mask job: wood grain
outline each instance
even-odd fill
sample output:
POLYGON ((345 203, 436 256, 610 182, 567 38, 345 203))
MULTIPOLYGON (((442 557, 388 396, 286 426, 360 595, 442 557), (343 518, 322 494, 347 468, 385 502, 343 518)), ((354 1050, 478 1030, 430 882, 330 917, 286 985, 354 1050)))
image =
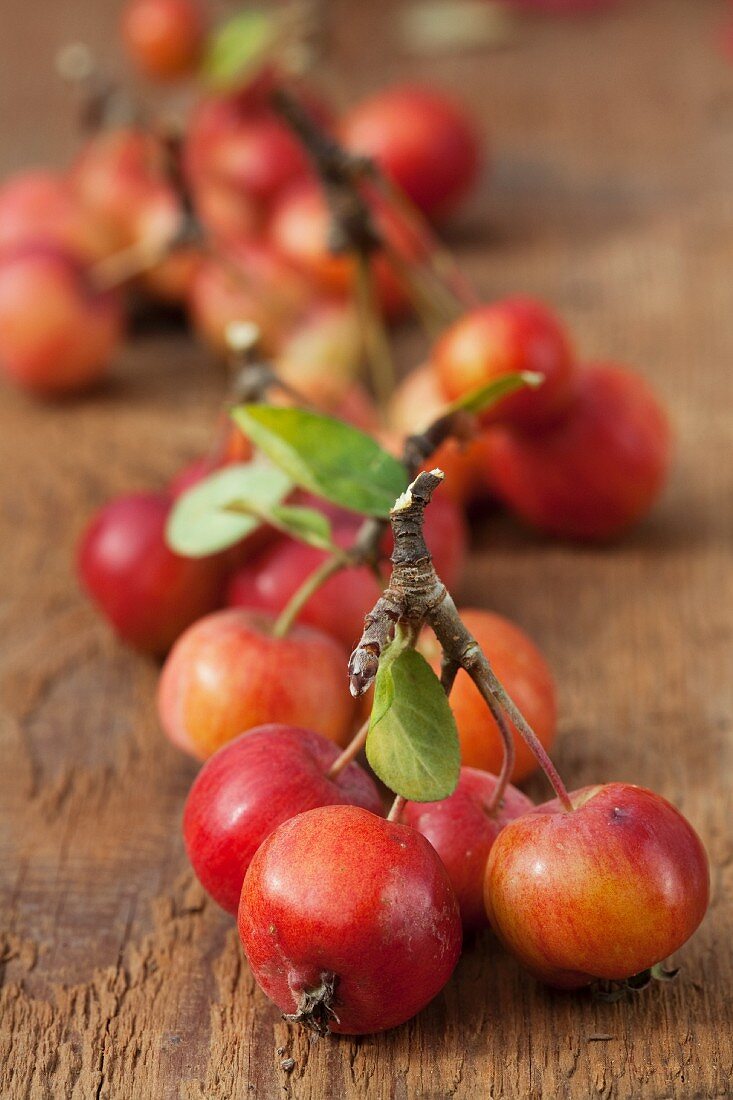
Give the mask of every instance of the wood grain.
MULTIPOLYGON (((677 983, 615 1006, 549 992, 534 983, 485 936, 468 948, 448 989, 417 1019, 390 1034, 359 1040, 314 1041, 285 1024, 253 985, 229 919, 205 901, 187 871, 178 828, 181 805, 195 768, 161 739, 153 710, 156 667, 118 645, 76 591, 71 564, 76 536, 91 510, 116 491, 155 486, 204 446, 220 393, 220 381, 197 349, 177 335, 147 335, 127 347, 104 393, 48 409, 3 389, 0 395, 1 516, 0 611, 1 710, 0 829, 0 1095, 4 1098, 324 1098, 722 1097, 732 1095, 733 1031, 730 1027, 733 920, 732 764, 733 455, 733 70, 715 52, 712 38, 726 6, 722 0, 637 0, 597 20, 526 22, 511 50, 424 61, 402 57, 393 33, 396 4, 331 4, 334 35, 348 97, 396 76, 430 77, 459 89, 482 115, 495 152, 493 168, 451 239, 486 296, 519 290, 547 296, 572 323, 583 356, 617 358, 638 365, 669 401, 680 441, 671 489, 651 519, 623 542, 601 550, 546 543, 495 517, 478 522, 464 602, 497 608, 522 622, 546 650, 561 684, 562 726, 557 762, 572 785, 613 777, 648 784, 680 805, 708 844, 714 868, 710 917, 678 960, 684 968, 677 983)), ((82 36, 108 52, 116 7, 85 0, 28 5, 2 0, 0 169, 70 156, 73 129, 49 69, 57 43, 82 36)))

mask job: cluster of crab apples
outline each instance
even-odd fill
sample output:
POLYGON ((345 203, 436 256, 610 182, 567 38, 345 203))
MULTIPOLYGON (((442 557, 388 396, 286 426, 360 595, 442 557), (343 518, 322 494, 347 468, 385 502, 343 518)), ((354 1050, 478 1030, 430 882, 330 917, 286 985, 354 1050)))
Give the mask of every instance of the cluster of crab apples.
MULTIPOLYGON (((535 976, 563 989, 631 978, 660 964, 690 937, 708 907, 708 867, 703 845, 682 815, 660 796, 624 782, 585 788, 537 807, 516 787, 501 780, 505 749, 500 728, 464 667, 449 691, 462 765, 452 794, 438 802, 398 799, 387 814, 382 789, 358 758, 373 701, 349 694, 347 660, 388 578, 392 539, 386 523, 375 556, 322 572, 330 557, 359 543, 364 517, 295 480, 285 504, 326 518, 331 550, 267 522, 215 553, 187 557, 169 544, 171 512, 212 477, 262 461, 254 442, 224 416, 207 455, 197 457, 162 490, 120 496, 100 509, 82 533, 77 559, 81 585, 123 641, 164 661, 158 695, 159 722, 173 743, 203 763, 185 805, 184 840, 194 871, 213 900, 237 917, 245 952, 258 982, 284 1013, 320 1029, 357 1035, 396 1026, 420 1011, 449 981, 467 935, 490 927, 535 976)), ((445 472, 445 484, 425 512, 424 535, 437 573, 449 591, 459 588, 468 550, 467 513, 500 503, 538 531, 565 539, 612 540, 647 514, 664 484, 670 456, 670 428, 659 401, 639 375, 613 362, 582 362, 564 323, 545 303, 524 297, 464 302, 445 319, 421 366, 406 376, 381 408, 359 378, 365 318, 357 312, 361 258, 333 245, 332 210, 304 142, 273 105, 282 74, 270 59, 236 86, 201 96, 176 141, 151 124, 103 125, 88 138, 68 172, 23 172, 0 188, 0 369, 20 387, 43 398, 74 394, 100 381, 123 335, 125 313, 141 296, 182 306, 191 325, 214 351, 229 354, 233 324, 250 323, 278 382, 272 400, 305 402, 377 439, 386 456, 451 409, 469 410, 426 461, 445 472), (471 397, 510 375, 534 381, 471 413, 471 397)), ((347 151, 376 165, 388 189, 365 182, 362 195, 378 235, 368 254, 375 304, 387 323, 411 317, 416 279, 430 259, 434 230, 468 195, 486 161, 475 125, 463 110, 435 89, 387 88, 339 117, 300 81, 287 83, 309 117, 347 151)), ((553 743, 557 722, 555 684, 544 655, 517 625, 485 609, 465 609, 459 615, 545 750, 553 743)), ((195 78, 211 32, 193 0, 130 0, 124 12, 123 41, 140 71, 157 80, 195 78)), ((515 724, 512 782, 523 781, 539 763, 515 724)), ((445 654, 426 628, 413 641, 437 676, 445 654)))

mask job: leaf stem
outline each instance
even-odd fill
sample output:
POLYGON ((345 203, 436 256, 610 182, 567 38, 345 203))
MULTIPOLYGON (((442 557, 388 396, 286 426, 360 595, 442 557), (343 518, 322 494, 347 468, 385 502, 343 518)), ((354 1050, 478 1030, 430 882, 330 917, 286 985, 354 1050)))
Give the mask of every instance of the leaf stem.
POLYGON ((382 191, 407 224, 423 252, 428 267, 436 280, 456 304, 466 309, 473 309, 480 305, 480 299, 476 290, 459 265, 454 255, 438 238, 424 214, 401 188, 376 168, 377 182, 382 191))
POLYGON ((334 780, 345 769, 348 764, 352 762, 359 753, 365 747, 370 724, 369 717, 363 724, 354 736, 352 740, 336 759, 329 770, 326 774, 326 778, 334 780))
POLYGON ((364 346, 370 369, 373 387, 380 409, 384 412, 393 392, 395 383, 395 373, 389 341, 386 331, 380 306, 376 299, 373 269, 369 255, 360 250, 355 257, 356 266, 355 293, 357 308, 361 323, 364 346))
POLYGON ((273 630, 274 637, 281 638, 288 633, 299 613, 318 589, 332 576, 347 565, 348 561, 343 554, 333 554, 328 557, 312 572, 295 592, 277 618, 273 630))
POLYGON ((489 669, 489 676, 493 693, 507 715, 513 723, 539 763, 560 802, 566 811, 573 813, 574 809, 564 783, 547 752, 532 728, 496 676, 493 670, 489 669))
POLYGON ((405 805, 407 799, 397 794, 387 816, 387 820, 390 822, 398 822, 405 805))

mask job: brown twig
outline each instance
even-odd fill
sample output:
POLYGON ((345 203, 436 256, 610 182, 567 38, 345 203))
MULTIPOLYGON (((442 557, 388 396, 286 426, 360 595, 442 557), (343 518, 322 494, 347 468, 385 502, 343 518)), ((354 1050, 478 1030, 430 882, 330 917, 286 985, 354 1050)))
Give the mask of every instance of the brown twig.
MULTIPOLYGON (((442 471, 421 472, 396 503, 390 515, 394 537, 393 568, 388 586, 365 620, 364 633, 349 662, 350 688, 354 696, 360 696, 372 685, 378 669, 380 657, 392 640, 397 624, 406 624, 414 631, 424 623, 432 628, 443 650, 442 683, 448 689, 460 667, 470 676, 495 717, 501 714, 509 718, 531 749, 566 810, 573 810, 565 786, 536 735, 497 678, 480 646, 464 625, 452 599, 436 573, 423 534, 424 514, 434 492, 443 480, 442 471)), ((496 720, 504 745, 505 757, 494 805, 499 805, 513 766, 514 741, 506 720, 496 720)))

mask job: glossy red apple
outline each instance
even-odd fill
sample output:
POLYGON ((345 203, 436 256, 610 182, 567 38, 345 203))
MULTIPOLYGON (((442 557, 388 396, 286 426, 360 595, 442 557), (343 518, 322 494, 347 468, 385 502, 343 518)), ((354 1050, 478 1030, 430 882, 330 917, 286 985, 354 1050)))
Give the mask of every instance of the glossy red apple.
POLYGON ((382 803, 374 782, 358 764, 351 762, 331 780, 327 773, 339 755, 338 747, 321 735, 301 728, 275 724, 256 728, 222 747, 206 762, 193 783, 184 808, 183 829, 188 856, 200 882, 217 903, 230 912, 237 911, 244 875, 259 845, 279 825, 295 815, 318 806, 346 803, 361 806, 376 814, 382 814, 382 803))
POLYGON ((82 264, 72 254, 41 244, 22 246, 0 254, 0 369, 17 386, 37 396, 52 398, 83 391, 95 384, 105 372, 122 335, 123 316, 119 297, 114 293, 97 291, 91 283, 82 264))
POLYGON ((641 377, 615 364, 594 364, 579 371, 575 399, 561 420, 543 432, 523 432, 503 427, 492 428, 486 435, 487 477, 494 491, 523 521, 549 534, 584 540, 612 539, 641 519, 651 508, 664 486, 670 462, 672 439, 668 418, 656 395, 641 377))
POLYGON ((158 689, 158 710, 162 727, 174 744, 199 759, 205 759, 241 733, 272 721, 311 729, 338 743, 345 743, 350 733, 354 710, 345 675, 347 653, 331 636, 311 627, 295 625, 284 638, 273 635, 273 619, 265 614, 243 609, 231 609, 211 614, 190 627, 178 640, 164 665, 158 689))
POLYGON ((77 566, 81 585, 122 639, 135 647, 157 655, 163 655, 183 631, 195 621, 221 605, 224 579, 221 556, 197 559, 179 556, 169 549, 165 540, 165 529, 172 501, 168 495, 160 493, 137 493, 115 498, 97 512, 83 533, 78 547, 77 566))
POLYGON ((284 1013, 298 1013, 306 1024, 344 1034, 366 1034, 391 1028, 411 1018, 439 993, 452 974, 460 953, 462 935, 458 906, 447 873, 430 843, 417 831, 352 806, 329 806, 298 815, 278 827, 257 850, 245 877, 238 914, 239 933, 253 973, 260 986, 284 1013))
POLYGON ((444 94, 431 87, 406 85, 386 88, 352 108, 343 119, 341 130, 346 144, 350 149, 373 158, 392 181, 400 187, 414 204, 430 217, 442 217, 455 208, 475 183, 482 160, 480 142, 476 128, 464 109, 444 94))
MULTIPOLYGON (((325 551, 285 538, 277 541, 246 562, 232 577, 228 586, 227 601, 229 606, 257 609, 277 615, 303 583, 329 556, 325 551)), ((362 633, 365 615, 370 611, 381 594, 383 588, 369 568, 363 566, 341 570, 322 585, 304 606, 297 621, 320 629, 336 638, 349 652, 353 649, 362 633)), ((358 520, 342 521, 332 530, 336 543, 346 548, 353 544, 359 524, 358 520)))
POLYGON ((525 388, 505 397, 480 416, 484 424, 500 422, 532 428, 555 421, 570 404, 574 393, 576 370, 575 357, 566 328, 544 303, 524 296, 500 300, 466 313, 445 331, 433 349, 431 360, 443 392, 448 400, 455 400, 509 373, 529 371, 543 376, 542 385, 535 389, 525 388))
POLYGON ((507 786, 500 806, 494 811, 493 800, 498 781, 494 774, 462 766, 458 785, 454 793, 443 801, 423 803, 406 802, 399 819, 421 832, 432 844, 447 870, 459 904, 464 930, 474 932, 488 924, 484 901, 484 880, 489 852, 501 829, 511 821, 533 809, 533 804, 528 797, 511 785, 507 786))
POLYGON ((706 913, 709 896, 709 871, 706 853, 694 829, 673 805, 649 790, 622 782, 581 789, 570 796, 575 809, 568 813, 555 799, 509 824, 497 837, 490 853, 485 884, 485 902, 492 925, 509 950, 538 978, 560 988, 576 989, 596 979, 622 980, 640 973, 666 959, 689 939, 706 913))
POLYGON ((203 10, 195 0, 127 0, 122 15, 121 25, 122 39, 128 54, 138 69, 145 75, 155 80, 166 81, 178 79, 191 74, 194 70, 202 52, 205 36, 205 22, 203 10))

